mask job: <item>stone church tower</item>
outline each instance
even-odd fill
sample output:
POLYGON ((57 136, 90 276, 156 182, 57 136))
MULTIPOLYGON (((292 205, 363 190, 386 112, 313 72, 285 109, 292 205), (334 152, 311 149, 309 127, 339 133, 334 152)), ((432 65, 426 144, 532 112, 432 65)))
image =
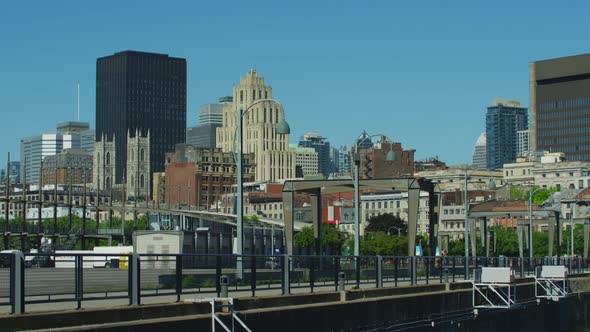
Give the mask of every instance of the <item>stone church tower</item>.
POLYGON ((126 173, 125 177, 126 181, 126 197, 141 197, 148 198, 150 194, 150 134, 148 130, 147 135, 143 136, 137 129, 133 136, 128 131, 127 144, 127 158, 126 173))
POLYGON ((255 181, 268 181, 272 182, 283 179, 295 178, 295 153, 289 150, 289 134, 276 134, 276 126, 284 117, 283 109, 275 103, 270 101, 261 102, 250 108, 253 103, 259 100, 272 98, 272 86, 264 85, 264 77, 258 77, 256 70, 250 69, 245 77, 240 78, 240 84, 233 87, 233 102, 224 105, 222 127, 217 129, 217 147, 222 148, 224 152, 231 152, 237 150, 238 141, 235 137, 237 130, 237 117, 240 109, 248 110, 243 116, 243 153, 254 153, 256 169, 255 176, 255 181))
POLYGON ((115 183, 115 173, 116 167, 115 148, 116 138, 114 137, 110 142, 104 134, 103 134, 99 140, 94 142, 93 163, 93 180, 94 188, 100 190, 109 191, 115 183))

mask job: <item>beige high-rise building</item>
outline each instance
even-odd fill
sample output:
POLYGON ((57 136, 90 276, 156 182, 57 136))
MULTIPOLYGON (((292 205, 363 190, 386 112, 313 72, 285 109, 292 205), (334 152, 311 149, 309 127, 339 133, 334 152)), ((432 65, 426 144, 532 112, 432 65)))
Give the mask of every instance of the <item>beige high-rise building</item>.
POLYGON ((271 182, 295 177, 295 153, 289 150, 289 135, 276 133, 276 126, 284 116, 283 109, 273 102, 269 101, 261 102, 250 108, 252 104, 259 100, 272 98, 272 88, 264 84, 264 77, 257 77, 257 72, 251 68, 246 76, 240 78, 240 84, 233 87, 233 102, 224 104, 222 127, 217 129, 217 147, 226 152, 237 151, 238 140, 234 138, 237 133, 237 115, 240 109, 248 110, 243 116, 243 153, 255 153, 256 175, 256 181, 267 181, 271 182))

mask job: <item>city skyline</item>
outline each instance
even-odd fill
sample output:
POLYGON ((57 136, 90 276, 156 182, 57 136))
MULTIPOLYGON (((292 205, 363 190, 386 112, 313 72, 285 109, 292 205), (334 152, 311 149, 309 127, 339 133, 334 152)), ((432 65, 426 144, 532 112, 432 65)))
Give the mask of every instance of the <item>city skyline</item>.
POLYGON ((110 27, 99 23, 104 15, 109 15, 109 5, 91 4, 84 9, 40 3, 34 8, 15 3, 0 15, 0 37, 7 48, 0 56, 2 112, 9 115, 0 136, 4 143, 0 151, 0 162, 4 165, 8 151, 14 161, 19 159, 19 138, 51 131, 55 123, 76 120, 76 81, 81 83, 81 121, 88 121, 95 129, 95 58, 125 50, 163 53, 186 58, 188 62, 187 98, 187 126, 195 125, 199 105, 216 102, 219 96, 229 94, 238 77, 251 68, 256 68, 280 97, 293 132, 291 142, 308 131, 319 131, 335 146, 352 143, 362 131, 382 132, 415 151, 417 160, 437 155, 449 164, 469 163, 474 142, 485 127, 485 109, 491 98, 519 99, 528 108, 528 62, 589 52, 577 41, 588 29, 588 23, 574 19, 588 8, 587 4, 570 4, 566 7, 539 4, 536 8, 511 3, 507 12, 501 3, 467 5, 455 8, 430 1, 427 6, 378 2, 362 8, 346 2, 336 8, 327 4, 315 4, 310 14, 309 3, 260 6, 229 2, 204 6, 181 2, 175 7, 154 3, 139 7, 123 3, 120 15, 112 17, 110 27), (554 24, 550 26, 534 25, 536 16, 551 16, 554 24), (161 13, 164 22, 152 27, 150 19, 161 13), (135 24, 129 25, 128 16, 133 12, 148 19, 132 19, 135 24), (443 132, 446 140, 433 139, 432 132, 443 132), (240 25, 246 28, 236 41, 240 25))

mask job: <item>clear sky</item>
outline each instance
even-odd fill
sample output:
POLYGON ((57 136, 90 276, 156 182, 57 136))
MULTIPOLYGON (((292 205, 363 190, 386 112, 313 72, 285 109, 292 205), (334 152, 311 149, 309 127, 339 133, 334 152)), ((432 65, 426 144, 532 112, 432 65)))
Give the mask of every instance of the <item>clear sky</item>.
POLYGON ((196 125, 199 104, 216 102, 219 96, 230 94, 232 86, 254 66, 273 88, 273 96, 283 104, 292 130, 291 142, 296 142, 301 135, 310 130, 318 131, 334 145, 349 144, 365 129, 371 134, 383 133, 402 143, 405 149, 416 149, 416 159, 436 156, 450 164, 469 163, 474 143, 485 127, 485 109, 495 97, 516 99, 528 106, 528 62, 550 58, 589 52, 590 3, 586 1, 349 1, 48 1, 4 1, 0 6, 0 160, 4 162, 8 151, 18 157, 20 138, 55 130, 56 123, 76 119, 76 81, 81 83, 81 120, 95 124, 95 59, 124 50, 150 51, 186 58, 188 62, 187 116, 189 125, 196 125))

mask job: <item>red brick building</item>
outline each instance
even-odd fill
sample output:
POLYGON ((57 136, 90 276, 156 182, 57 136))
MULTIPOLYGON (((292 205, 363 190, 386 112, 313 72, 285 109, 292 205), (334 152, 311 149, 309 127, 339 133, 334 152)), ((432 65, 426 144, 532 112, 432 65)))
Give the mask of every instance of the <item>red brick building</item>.
MULTIPOLYGON (((232 185, 236 184, 237 172, 233 154, 222 151, 216 148, 197 148, 190 145, 177 144, 175 152, 166 154, 164 189, 165 196, 162 203, 172 206, 190 207, 194 209, 210 209, 220 201, 224 194, 233 193, 232 185)), ((254 154, 244 154, 243 163, 244 167, 243 182, 250 182, 254 180, 255 173, 254 154)))

